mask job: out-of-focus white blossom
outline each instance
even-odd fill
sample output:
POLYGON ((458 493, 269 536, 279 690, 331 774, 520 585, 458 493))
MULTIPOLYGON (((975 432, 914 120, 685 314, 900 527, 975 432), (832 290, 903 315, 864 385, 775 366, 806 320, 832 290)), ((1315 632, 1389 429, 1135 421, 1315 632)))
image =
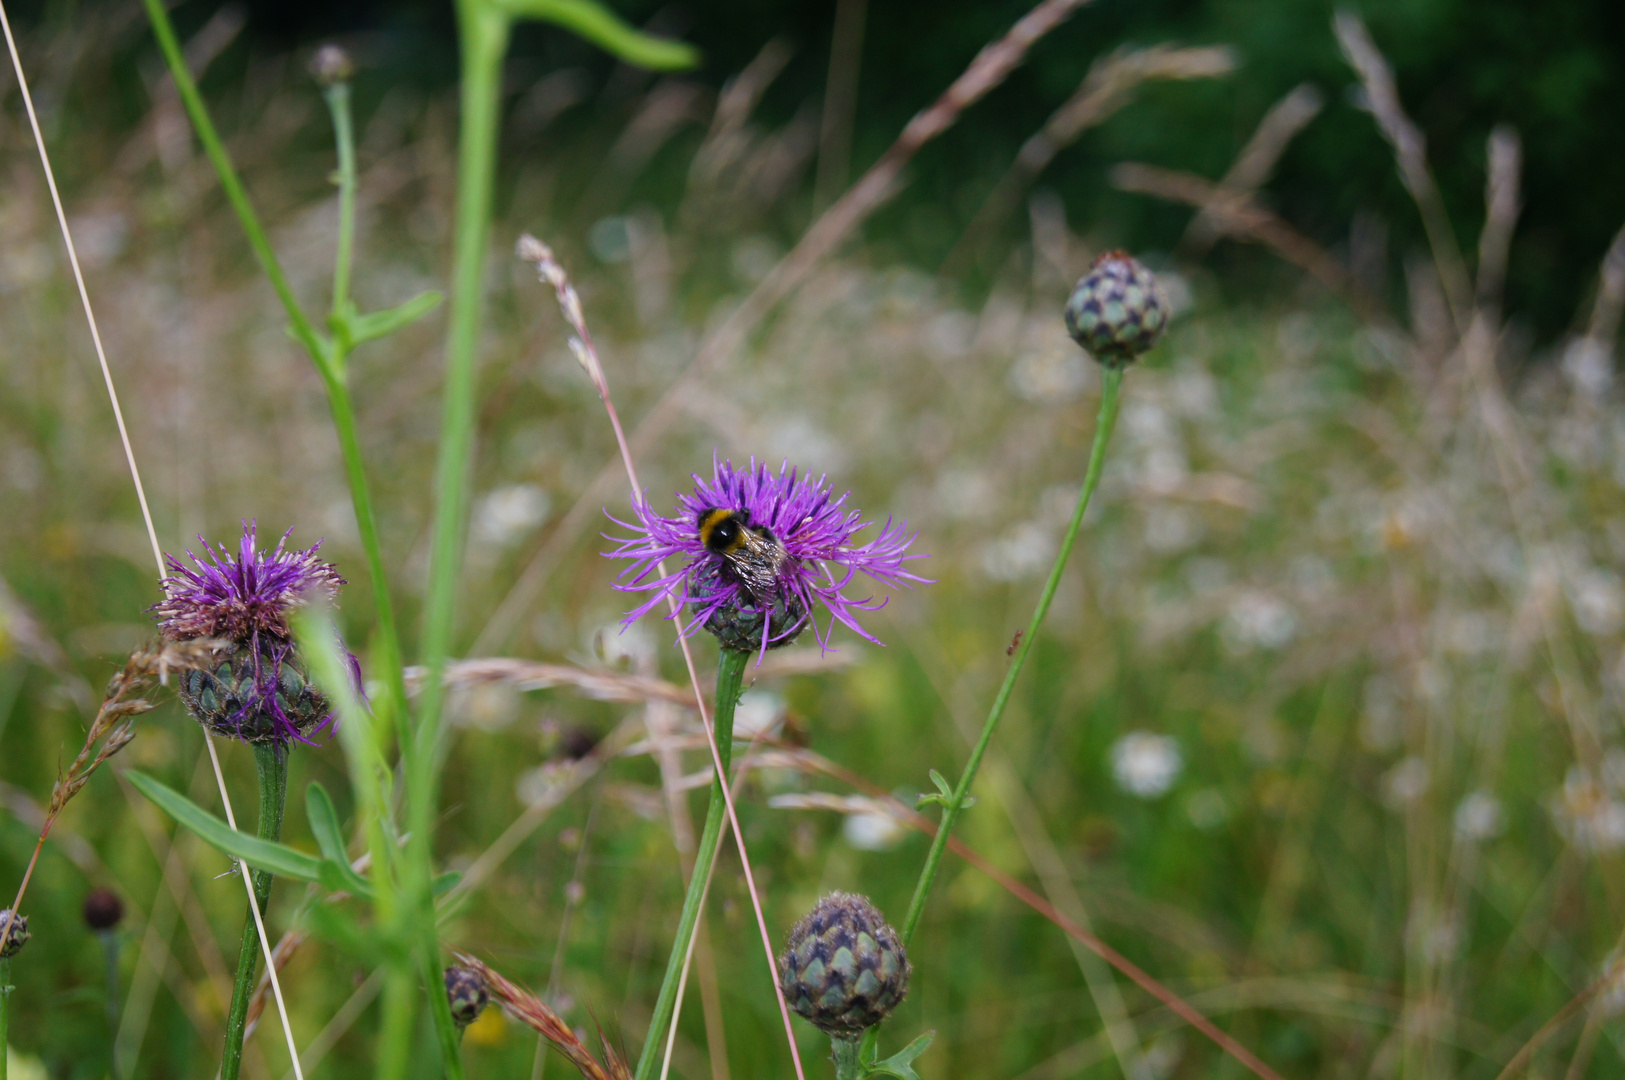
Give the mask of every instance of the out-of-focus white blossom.
POLYGON ((1297 620, 1291 608, 1272 594, 1259 590, 1249 590, 1238 595, 1230 606, 1221 628, 1221 638, 1231 651, 1239 655, 1261 648, 1276 649, 1288 644, 1296 634, 1297 620))
POLYGON ((1490 839, 1500 834, 1504 826, 1504 815, 1501 803, 1494 795, 1484 791, 1475 791, 1470 793, 1458 804, 1454 818, 1455 833, 1465 841, 1480 841, 1490 839))
POLYGON ((1152 799, 1159 797, 1171 789, 1183 769, 1183 758, 1176 740, 1169 736, 1140 731, 1122 735, 1111 748, 1110 755, 1114 779, 1122 790, 1139 798, 1152 799))
POLYGON ((843 825, 843 839, 854 848, 867 851, 886 851, 895 848, 906 837, 908 830, 890 814, 882 812, 867 812, 846 815, 843 825))
POLYGON ((1383 777, 1382 792, 1384 800, 1391 808, 1400 809, 1412 803, 1426 792, 1430 782, 1430 772, 1425 762, 1420 757, 1408 756, 1398 763, 1383 777))
POLYGON ((545 522, 551 509, 551 499, 544 490, 532 484, 515 484, 494 489, 479 500, 474 513, 474 531, 477 538, 495 546, 506 546, 515 542, 545 522))
POLYGON ((1550 800, 1550 811, 1557 827, 1572 844, 1585 851, 1599 853, 1614 851, 1625 845, 1625 805, 1584 769, 1578 766, 1570 769, 1563 786, 1550 800))

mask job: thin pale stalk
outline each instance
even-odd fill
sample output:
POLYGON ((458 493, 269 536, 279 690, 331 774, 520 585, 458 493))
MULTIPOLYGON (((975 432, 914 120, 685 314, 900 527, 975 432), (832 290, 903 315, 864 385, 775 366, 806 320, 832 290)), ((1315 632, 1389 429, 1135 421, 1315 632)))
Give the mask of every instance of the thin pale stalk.
MULTIPOLYGON (((245 1027, 249 1005, 255 987, 260 945, 256 912, 251 907, 245 920, 226 1028, 226 1042, 221 1067, 221 1080, 237 1080, 241 1067, 245 1027)), ((288 748, 274 744, 255 744, 254 749, 258 777, 259 817, 256 835, 262 839, 280 841, 286 799, 288 764, 288 748)), ((253 902, 259 912, 264 912, 269 902, 272 878, 269 872, 254 870, 252 874, 253 902)))
POLYGON ((636 1069, 635 1080, 652 1080, 659 1066, 661 1034, 670 1022, 689 949, 709 881, 711 868, 720 845, 724 821, 727 816, 727 771, 731 760, 734 714, 750 654, 723 648, 719 657, 713 721, 716 751, 721 767, 714 772, 707 814, 695 854, 695 862, 667 966, 636 1069))

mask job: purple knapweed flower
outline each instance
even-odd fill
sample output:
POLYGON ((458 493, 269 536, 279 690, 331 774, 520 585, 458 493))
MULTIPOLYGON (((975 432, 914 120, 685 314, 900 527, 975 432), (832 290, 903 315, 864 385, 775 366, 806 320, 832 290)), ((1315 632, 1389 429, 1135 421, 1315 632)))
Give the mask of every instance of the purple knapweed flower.
POLYGON ((777 474, 753 459, 747 469, 736 469, 729 460, 716 463, 710 481, 695 474, 693 494, 679 494, 676 517, 660 516, 644 498, 634 497, 635 524, 612 519, 637 535, 614 539, 621 545, 607 557, 632 560, 615 585, 623 591, 650 593, 649 598, 625 616, 627 625, 671 597, 692 613, 680 631, 685 637, 704 627, 714 632, 725 648, 757 652, 791 643, 810 623, 822 647, 829 648, 829 634, 838 621, 865 639, 880 644, 857 622, 854 612, 879 610, 887 598, 849 599, 842 591, 859 572, 891 588, 931 582, 904 569, 907 562, 925 556, 904 554, 917 535, 888 519, 877 536, 862 544, 853 538, 871 524, 846 504, 849 493, 834 499, 827 479, 801 476, 785 463, 777 474), (664 559, 682 559, 682 565, 661 575, 657 567, 664 559), (820 604, 831 616, 821 628, 815 610, 820 604))
MULTIPOLYGON (((291 528, 271 552, 257 550, 255 524, 246 522, 237 553, 202 539, 203 559, 187 551, 192 568, 170 555, 165 558, 173 574, 162 581, 166 599, 150 608, 165 639, 177 642, 206 638, 221 640, 213 667, 180 672, 180 695, 194 716, 211 732, 256 743, 311 742, 310 737, 333 719, 333 711, 324 695, 312 683, 295 643, 288 614, 311 599, 332 602, 345 582, 334 566, 317 558, 319 543, 299 552, 285 549, 291 528)), ((348 664, 359 688, 361 674, 355 656, 347 654, 348 664)))

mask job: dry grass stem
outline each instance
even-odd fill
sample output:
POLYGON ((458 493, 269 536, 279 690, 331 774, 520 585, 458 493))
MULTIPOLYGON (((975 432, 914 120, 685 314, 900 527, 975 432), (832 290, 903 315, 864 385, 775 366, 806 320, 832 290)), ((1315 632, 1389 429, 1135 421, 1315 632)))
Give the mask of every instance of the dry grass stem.
MULTIPOLYGON (((1297 86, 1269 109, 1219 184, 1219 190, 1232 199, 1247 200, 1268 180, 1289 144, 1320 112, 1324 104, 1322 93, 1311 84, 1304 83, 1297 86)), ((1189 225, 1176 250, 1193 261, 1201 259, 1224 231, 1215 219, 1216 212, 1205 207, 1189 225)))
POLYGON ((1110 170, 1111 181, 1116 187, 1194 206, 1209 214, 1215 226, 1228 235, 1261 243, 1318 280, 1368 322, 1386 322, 1382 307, 1336 258, 1268 210, 1226 192, 1213 182, 1187 173, 1136 163, 1122 163, 1110 170))
MULTIPOLYGON (((145 699, 128 696, 156 681, 165 682, 172 671, 201 667, 208 663, 221 643, 211 639, 197 639, 189 642, 139 648, 130 654, 123 668, 112 676, 81 750, 65 773, 55 783, 35 847, 10 910, 19 912, 41 850, 56 820, 69 801, 80 792, 100 765, 124 749, 135 737, 134 719, 157 706, 145 699)), ((9 922, 0 933, 0 949, 8 942, 12 927, 9 922)))
POLYGON ((1224 77, 1237 66, 1233 51, 1224 47, 1178 48, 1167 44, 1143 49, 1120 48, 1095 61, 1079 87, 1020 148, 1013 162, 1001 177, 943 264, 942 274, 950 276, 962 269, 1018 204, 1029 187, 1061 151, 1134 100, 1135 92, 1146 82, 1224 77))
POLYGON ((1494 320, 1498 320, 1512 238, 1520 210, 1520 178, 1522 163, 1521 142, 1515 130, 1501 124, 1492 131, 1487 143, 1486 221, 1480 236, 1477 283, 1477 304, 1494 320))
POLYGON ((1392 70, 1357 14, 1343 9, 1335 17, 1334 28, 1345 57, 1358 74, 1365 91, 1366 103, 1386 140, 1392 145, 1402 180, 1419 209, 1458 333, 1465 333, 1472 304, 1472 290, 1464 260, 1440 194, 1427 163, 1425 136, 1404 111, 1392 70))

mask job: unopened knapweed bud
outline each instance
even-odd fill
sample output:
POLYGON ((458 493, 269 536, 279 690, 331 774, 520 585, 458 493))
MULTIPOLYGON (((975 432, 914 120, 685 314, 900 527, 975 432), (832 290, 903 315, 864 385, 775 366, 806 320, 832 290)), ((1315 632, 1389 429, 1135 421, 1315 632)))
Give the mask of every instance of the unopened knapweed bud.
POLYGON ((118 894, 108 887, 97 887, 86 896, 82 909, 83 919, 89 928, 98 932, 107 932, 117 927, 122 920, 124 913, 124 905, 118 894))
POLYGON ((14 915, 10 909, 0 910, 0 940, 4 940, 4 944, 0 946, 0 959, 9 959, 16 955, 28 942, 31 936, 28 929, 28 920, 26 916, 14 915))
POLYGON ((790 1007, 832 1037, 851 1038, 888 1017, 906 995, 911 968, 898 935, 869 900, 863 896, 837 892, 825 897, 790 931, 786 952, 779 958, 780 983, 790 1007))
POLYGON ((1170 313, 1169 300, 1152 272, 1125 251, 1108 251, 1097 258, 1089 272, 1080 279, 1068 299, 1064 316, 1069 334, 1096 359, 1107 367, 1123 368, 1156 343, 1166 327, 1170 313))
POLYGON ((354 65, 348 53, 338 46, 329 44, 318 49, 311 59, 309 69, 312 75, 320 86, 325 88, 341 82, 348 82, 354 75, 354 65))
POLYGON ((489 989, 486 981, 480 972, 472 968, 460 965, 454 965, 445 969, 445 986, 452 1017, 459 1029, 467 1028, 479 1015, 489 1003, 489 989))

